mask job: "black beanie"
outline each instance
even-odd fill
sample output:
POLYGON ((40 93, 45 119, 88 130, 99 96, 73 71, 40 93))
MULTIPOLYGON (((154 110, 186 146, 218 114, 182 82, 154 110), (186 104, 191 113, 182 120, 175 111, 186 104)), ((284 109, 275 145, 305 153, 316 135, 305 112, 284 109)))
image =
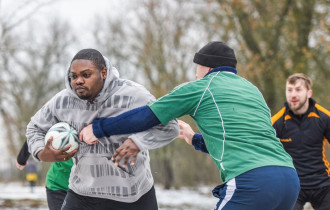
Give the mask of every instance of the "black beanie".
POLYGON ((235 55, 234 50, 224 43, 223 42, 213 41, 214 42, 210 42, 202 48, 196 53, 194 57, 193 62, 199 64, 203 66, 214 68, 221 66, 229 66, 236 67, 237 61, 235 55))

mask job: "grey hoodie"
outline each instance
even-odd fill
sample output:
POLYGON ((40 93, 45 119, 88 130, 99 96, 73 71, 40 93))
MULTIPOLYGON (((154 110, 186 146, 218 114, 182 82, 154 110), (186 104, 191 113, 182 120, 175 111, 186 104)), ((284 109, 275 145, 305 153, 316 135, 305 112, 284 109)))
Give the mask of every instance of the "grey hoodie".
MULTIPOLYGON (((153 185, 153 179, 150 168, 148 149, 154 149, 168 144, 178 136, 179 132, 177 121, 171 121, 167 126, 162 125, 156 126, 144 132, 137 133, 132 135, 122 135, 112 136, 108 138, 101 138, 97 144, 89 145, 84 142, 80 143, 78 151, 73 158, 74 164, 72 168, 69 183, 69 188, 79 195, 109 199, 128 203, 137 201, 143 195, 150 190, 153 185), (110 159, 116 150, 127 138, 131 138, 141 150, 134 166, 129 166, 125 169, 120 167, 116 167, 110 159)), ((118 115, 131 109, 145 105, 155 99, 144 87, 134 82, 128 80, 120 79, 118 72, 115 68, 111 66, 110 62, 105 58, 107 66, 107 77, 101 91, 92 104, 85 100, 80 99, 72 89, 69 80, 69 69, 65 79, 66 88, 58 93, 52 98, 32 117, 30 122, 27 127, 26 135, 30 152, 37 160, 37 153, 45 147, 44 137, 49 128, 57 122, 66 122, 71 125, 79 132, 87 125, 92 123, 93 119, 100 117, 110 117, 118 115)))

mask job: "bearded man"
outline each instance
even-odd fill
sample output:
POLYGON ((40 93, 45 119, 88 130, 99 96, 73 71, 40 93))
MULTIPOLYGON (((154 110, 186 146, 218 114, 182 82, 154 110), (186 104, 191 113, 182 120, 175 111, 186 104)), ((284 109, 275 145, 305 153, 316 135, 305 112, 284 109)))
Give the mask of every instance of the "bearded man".
POLYGON ((330 209, 330 172, 329 163, 325 155, 325 143, 330 141, 330 111, 316 103, 312 98, 312 82, 310 78, 301 73, 296 73, 288 77, 286 84, 286 102, 284 107, 276 114, 272 118, 273 126, 285 149, 293 157, 293 162, 299 176, 301 188, 294 210, 302 210, 306 202, 310 202, 314 209, 319 210, 324 209, 330 209))

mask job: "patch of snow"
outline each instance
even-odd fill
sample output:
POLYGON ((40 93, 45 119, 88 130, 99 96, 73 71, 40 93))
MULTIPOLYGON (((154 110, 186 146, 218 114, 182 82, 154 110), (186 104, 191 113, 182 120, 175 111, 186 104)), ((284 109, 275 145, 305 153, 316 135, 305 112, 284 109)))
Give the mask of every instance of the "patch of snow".
MULTIPOLYGON (((189 188, 182 188, 178 190, 173 189, 165 190, 159 186, 155 186, 156 194, 159 207, 159 210, 209 210, 214 209, 218 200, 211 193, 212 187, 203 187, 191 189, 189 188)), ((38 186, 34 187, 34 191, 32 194, 30 187, 21 183, 11 182, 13 183, 0 183, 0 207, 2 210, 1 206, 5 200, 15 200, 20 201, 17 203, 23 202, 23 200, 38 200, 46 203, 46 191, 44 186, 38 186)), ((36 210, 43 210, 47 209, 47 205, 43 207, 30 208, 25 208, 23 209, 36 210)), ((22 209, 18 207, 12 207, 10 208, 4 208, 7 210, 22 209)))

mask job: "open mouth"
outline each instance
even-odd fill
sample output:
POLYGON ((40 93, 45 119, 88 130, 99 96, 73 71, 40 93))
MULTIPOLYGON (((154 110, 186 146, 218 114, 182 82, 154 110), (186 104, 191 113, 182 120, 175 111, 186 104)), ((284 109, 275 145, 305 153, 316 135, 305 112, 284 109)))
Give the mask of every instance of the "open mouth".
POLYGON ((296 100, 293 101, 290 102, 294 104, 298 103, 298 101, 296 100))

